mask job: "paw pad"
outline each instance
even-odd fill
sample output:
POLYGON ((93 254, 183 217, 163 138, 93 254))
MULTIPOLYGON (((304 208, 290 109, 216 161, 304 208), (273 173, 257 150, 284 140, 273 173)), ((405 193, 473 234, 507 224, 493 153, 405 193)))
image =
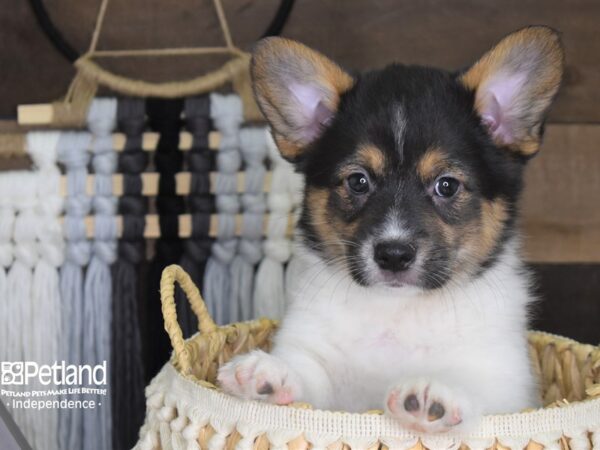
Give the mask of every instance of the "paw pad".
POLYGON ((460 391, 452 389, 440 383, 433 382, 423 379, 408 380, 391 389, 386 400, 387 412, 405 427, 420 433, 432 433, 445 432, 471 419, 472 409, 469 400, 460 391))
POLYGON ((270 395, 274 393, 274 389, 271 383, 267 382, 265 382, 257 389, 257 393, 260 395, 270 395))
POLYGON ((420 408, 420 404, 415 394, 411 394, 406 397, 406 398, 404 402, 404 407, 406 411, 411 412, 418 411, 420 408))
POLYGON ((441 403, 437 402, 433 402, 430 407, 428 411, 428 420, 431 422, 442 418, 445 414, 445 409, 443 405, 441 403))

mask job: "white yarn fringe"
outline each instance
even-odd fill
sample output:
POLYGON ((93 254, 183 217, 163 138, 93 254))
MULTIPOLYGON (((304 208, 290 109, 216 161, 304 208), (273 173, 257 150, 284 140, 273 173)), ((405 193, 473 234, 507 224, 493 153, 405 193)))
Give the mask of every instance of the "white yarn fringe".
POLYGON ((600 449, 600 398, 557 408, 552 408, 523 413, 485 416, 477 428, 467 434, 454 433, 420 436, 400 427, 397 421, 390 417, 373 414, 343 414, 327 411, 300 409, 238 399, 200 385, 178 373, 171 364, 166 364, 147 388, 147 415, 135 449, 146 450, 165 448, 176 450, 198 449, 203 427, 210 424, 216 432, 206 445, 213 450, 224 450, 228 436, 237 431, 241 438, 236 446, 237 450, 247 450, 255 445, 254 438, 264 434, 268 440, 266 448, 273 450, 290 448, 289 444, 301 436, 312 449, 341 448, 343 444, 351 450, 367 450, 380 442, 392 449, 406 450, 414 448, 420 439, 425 447, 431 449, 458 449, 462 445, 472 449, 483 449, 493 447, 496 441, 503 448, 520 450, 533 441, 549 449, 560 449, 560 439, 564 434, 569 440, 569 447, 575 450, 600 449))
POLYGON ((270 132, 266 130, 265 134, 268 148, 268 157, 271 163, 272 174, 271 187, 267 197, 268 210, 270 214, 267 227, 266 238, 263 244, 263 248, 265 256, 258 268, 255 279, 254 302, 254 317, 268 317, 278 319, 283 317, 285 305, 285 285, 284 268, 291 255, 291 241, 286 235, 289 217, 297 197, 295 193, 298 188, 298 176, 294 171, 293 166, 282 158, 274 142, 270 132))
POLYGON ((245 167, 245 184, 242 199, 243 214, 241 235, 238 252, 233 261, 231 267, 232 290, 231 294, 232 308, 230 322, 236 322, 250 320, 253 316, 253 302, 255 267, 262 257, 262 240, 265 206, 264 182, 266 170, 264 163, 267 153, 265 128, 245 128, 240 131, 240 147, 245 167))
MULTIPOLYGON (((33 344, 34 360, 41 364, 52 364, 62 359, 59 353, 62 327, 61 320, 61 301, 58 268, 62 265, 64 258, 64 241, 59 217, 61 213, 63 201, 60 195, 60 172, 57 165, 57 156, 59 132, 32 132, 27 135, 27 150, 37 171, 37 204, 35 210, 37 217, 38 260, 34 270, 32 289, 31 333, 34 340, 33 344)), ((37 412, 41 420, 40 428, 36 430, 37 448, 58 448, 58 430, 59 410, 50 408, 37 412)), ((46 400, 58 400, 57 396, 45 396, 46 400)))
MULTIPOLYGON (((33 310, 32 286, 33 280, 33 271, 38 260, 37 231, 38 223, 35 210, 37 203, 37 189, 35 173, 26 171, 14 171, 3 175, 7 180, 6 191, 12 198, 14 207, 17 213, 14 223, 12 237, 14 245, 14 261, 6 277, 8 321, 6 346, 8 351, 7 360, 12 362, 23 361, 34 361, 37 354, 33 338, 34 334, 31 321, 33 310)), ((43 426, 40 415, 33 409, 16 408, 12 411, 15 421, 20 427, 27 440, 35 447, 39 442, 37 434, 43 426)), ((42 387, 35 381, 26 386, 15 386, 14 390, 23 392, 33 390, 38 390, 42 387)))

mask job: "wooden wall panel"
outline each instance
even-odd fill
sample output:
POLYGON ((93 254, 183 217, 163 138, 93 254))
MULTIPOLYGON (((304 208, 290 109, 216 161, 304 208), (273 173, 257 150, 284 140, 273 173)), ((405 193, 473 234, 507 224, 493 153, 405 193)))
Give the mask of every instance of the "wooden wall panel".
POLYGON ((540 152, 529 164, 526 176, 526 185, 521 205, 525 237, 525 250, 530 260, 549 262, 553 261, 572 262, 600 262, 600 125, 552 125, 547 127, 544 143, 540 152))
MULTIPOLYGON (((298 0, 285 30, 285 35, 305 42, 333 57, 349 68, 363 69, 381 66, 393 60, 409 63, 432 64, 451 69, 457 69, 472 61, 506 33, 529 24, 548 24, 562 31, 567 53, 567 76, 564 88, 551 114, 553 122, 600 122, 600 30, 600 3, 596 0, 503 0, 430 0, 417 2, 410 0, 298 0)), ((13 116, 18 103, 46 102, 64 93, 72 75, 71 67, 51 48, 37 27, 25 0, 3 0, 0 16, 0 116, 13 116)), ((135 48, 210 45, 220 42, 220 33, 210 0, 180 0, 174 3, 155 0, 111 0, 99 48, 135 48)), ((44 0, 53 18, 68 39, 80 50, 87 48, 98 6, 99 0, 44 0)), ((241 47, 248 49, 265 28, 276 8, 279 0, 223 0, 235 38, 241 47)), ((107 63, 112 68, 121 73, 153 80, 190 77, 215 66, 218 62, 210 58, 190 57, 159 62, 141 59, 107 63)))

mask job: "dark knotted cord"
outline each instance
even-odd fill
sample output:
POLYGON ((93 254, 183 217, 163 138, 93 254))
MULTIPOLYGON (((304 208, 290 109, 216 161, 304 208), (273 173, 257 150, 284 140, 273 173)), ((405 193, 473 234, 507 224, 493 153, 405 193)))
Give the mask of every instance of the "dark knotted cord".
POLYGON ((118 246, 118 259, 113 266, 113 309, 112 340, 113 344, 111 377, 112 381, 113 427, 113 450, 130 449, 135 445, 139 429, 143 422, 144 404, 144 381, 142 361, 142 350, 138 310, 139 294, 138 288, 140 265, 145 255, 144 227, 147 208, 147 201, 142 195, 142 180, 141 175, 148 163, 148 154, 142 150, 142 135, 145 123, 145 105, 142 99, 125 98, 119 100, 117 114, 119 128, 126 136, 125 149, 119 156, 119 170, 123 175, 123 194, 119 200, 119 212, 122 216, 122 234, 118 246))
POLYGON ((171 348, 168 337, 164 330, 159 291, 159 285, 162 271, 166 266, 180 261, 182 254, 182 244, 179 234, 178 216, 185 211, 183 198, 176 194, 176 173, 182 170, 183 155, 179 148, 179 136, 181 125, 182 99, 147 99, 146 109, 150 127, 160 135, 154 158, 155 167, 160 176, 158 194, 156 198, 156 206, 160 222, 160 238, 156 241, 154 258, 149 269, 148 278, 149 290, 145 304, 147 321, 147 332, 144 337, 145 371, 146 381, 150 380, 168 360, 171 348))
MULTIPOLYGON (((202 96, 185 99, 185 123, 187 130, 193 135, 192 150, 188 153, 187 163, 191 176, 190 194, 188 198, 189 209, 192 215, 192 237, 184 242, 184 254, 181 261, 181 265, 190 275, 192 279, 201 290, 205 267, 210 254, 212 240, 208 237, 210 222, 210 215, 215 206, 210 193, 210 172, 212 164, 212 157, 208 142, 208 136, 210 128, 210 102, 208 96, 202 96)), ((184 296, 179 293, 177 307, 177 315, 185 337, 190 336, 198 330, 197 320, 184 296)))

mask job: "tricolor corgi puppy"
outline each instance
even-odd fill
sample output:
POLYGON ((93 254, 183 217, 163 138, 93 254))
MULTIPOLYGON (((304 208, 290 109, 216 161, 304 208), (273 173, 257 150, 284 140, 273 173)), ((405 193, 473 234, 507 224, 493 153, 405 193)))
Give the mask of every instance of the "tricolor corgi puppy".
POLYGON ((242 398, 281 404, 308 402, 318 408, 359 412, 381 408, 407 428, 422 432, 442 432, 475 424, 482 414, 511 412, 538 405, 538 388, 530 366, 526 336, 528 305, 532 302, 528 275, 519 256, 518 203, 526 163, 540 148, 545 116, 558 91, 563 71, 563 52, 558 34, 550 28, 535 25, 510 34, 467 70, 455 73, 433 68, 395 64, 359 75, 350 74, 323 55, 299 43, 279 37, 260 40, 253 54, 252 71, 257 102, 271 125, 280 153, 306 177, 303 211, 298 226, 299 249, 288 291, 288 307, 270 354, 259 351, 236 357, 219 370, 218 380, 225 391, 242 398))

